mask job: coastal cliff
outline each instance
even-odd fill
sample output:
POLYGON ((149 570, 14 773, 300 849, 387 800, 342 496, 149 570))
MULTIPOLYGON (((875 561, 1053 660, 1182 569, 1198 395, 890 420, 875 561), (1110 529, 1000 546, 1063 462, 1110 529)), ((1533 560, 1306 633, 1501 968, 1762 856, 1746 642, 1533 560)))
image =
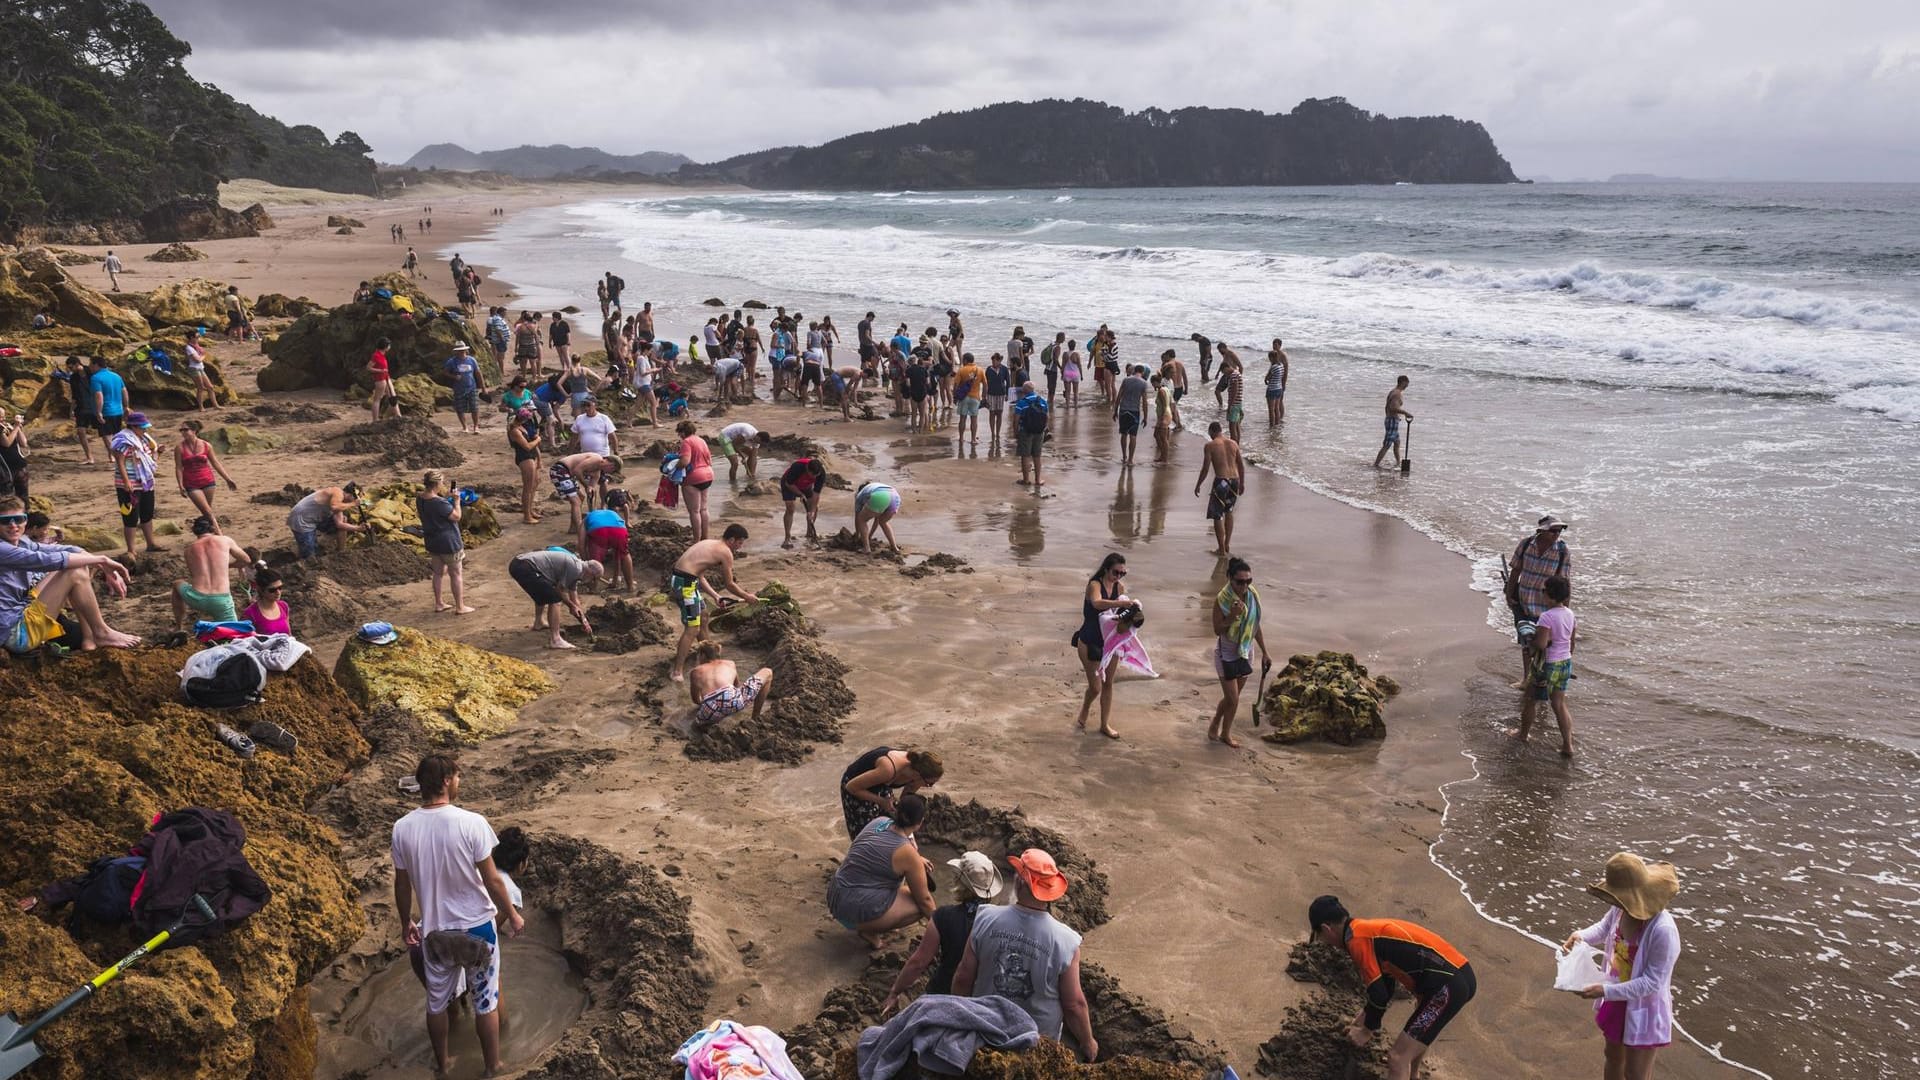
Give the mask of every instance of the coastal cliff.
POLYGON ((999 104, 836 139, 818 146, 773 149, 679 170, 679 180, 731 182, 766 188, 947 189, 985 187, 1149 187, 1170 186, 1512 183, 1519 181, 1482 124, 1450 117, 1388 117, 1355 107, 1342 98, 1308 99, 1283 115, 1232 109, 1194 108, 1135 112, 1085 99, 999 104))

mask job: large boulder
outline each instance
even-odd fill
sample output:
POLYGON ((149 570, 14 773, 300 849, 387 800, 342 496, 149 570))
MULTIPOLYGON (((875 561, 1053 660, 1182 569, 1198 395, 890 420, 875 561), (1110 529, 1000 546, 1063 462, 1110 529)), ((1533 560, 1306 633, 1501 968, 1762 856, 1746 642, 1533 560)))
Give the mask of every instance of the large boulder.
POLYGON ((239 211, 242 218, 251 226, 258 231, 262 231, 276 227, 275 223, 263 204, 257 202, 239 211))
POLYGON ((364 366, 378 339, 388 337, 392 343, 386 354, 395 379, 412 373, 437 378, 456 344, 466 344, 478 360, 490 386, 499 384, 500 372, 480 323, 441 309, 403 274, 388 274, 374 280, 374 287, 390 289, 396 298, 404 298, 414 309, 407 313, 388 301, 352 302, 301 317, 265 344, 270 363, 258 375, 260 389, 275 392, 322 387, 370 389, 371 381, 364 366))
POLYGON ((173 242, 165 245, 145 257, 149 261, 168 263, 203 261, 209 257, 205 253, 183 242, 173 242))
POLYGON ((252 304, 252 313, 259 318, 295 318, 322 310, 322 305, 304 296, 292 298, 280 293, 261 294, 252 304))
POLYGON ((194 241, 257 236, 259 231, 241 213, 226 208, 210 200, 182 198, 155 207, 141 215, 140 223, 148 242, 194 241))
POLYGON ((365 227, 363 222, 353 218, 340 215, 329 215, 326 219, 325 225, 330 228, 361 228, 365 227))
POLYGON ((356 708, 311 656, 269 680, 263 703, 240 711, 215 713, 182 703, 177 673, 192 646, 78 653, 57 665, 0 664, 0 694, 9 702, 7 738, 0 742, 0 888, 10 901, 0 907, 0 1002, 25 1018, 41 1013, 130 949, 126 929, 20 912, 12 902, 53 881, 82 873, 95 858, 124 852, 159 811, 198 806, 229 810, 247 831, 245 856, 273 893, 265 907, 228 934, 205 945, 166 951, 35 1037, 46 1056, 29 1074, 51 1080, 133 1075, 149 1080, 201 1080, 208 1077, 287 1078, 260 1063, 282 1049, 276 1022, 312 978, 362 935, 366 923, 334 832, 307 811, 308 804, 369 758, 356 708), (267 719, 297 734, 298 750, 289 755, 264 750, 241 760, 215 740, 216 722, 242 728, 267 719))
POLYGON ((1396 681, 1385 675, 1374 676, 1350 654, 1324 650, 1316 654, 1294 654, 1265 693, 1263 713, 1274 730, 1263 735, 1265 741, 1284 744, 1310 740, 1324 740, 1349 746, 1360 740, 1384 738, 1386 728, 1381 715, 1384 704, 1400 690, 1396 681))
POLYGON ((408 628, 397 628, 399 640, 386 645, 371 645, 355 637, 343 648, 334 670, 335 681, 364 709, 390 703, 421 717, 431 740, 440 746, 468 745, 501 734, 516 721, 517 709, 554 688, 550 678, 538 668, 523 661, 408 628))
POLYGON ((47 355, 64 348, 41 343, 76 336, 132 341, 145 338, 149 328, 138 311, 127 308, 73 278, 57 257, 46 248, 32 248, 0 256, 0 331, 27 331, 47 355), (59 326, 53 331, 30 331, 33 315, 51 308, 59 326))
POLYGON ((226 325, 224 301, 227 284, 202 278, 193 278, 182 281, 163 284, 146 293, 127 294, 127 301, 142 313, 153 326, 221 328, 226 325))
MULTIPOLYGON (((144 410, 160 409, 188 410, 197 408, 196 382, 185 366, 185 333, 169 331, 157 334, 149 343, 113 359, 111 365, 126 380, 129 396, 134 408, 144 410), (162 348, 173 361, 173 373, 169 375, 154 367, 147 358, 149 346, 162 348)), ((214 388, 215 404, 223 406, 233 404, 239 397, 224 378, 219 361, 209 357, 205 362, 207 375, 214 388)))

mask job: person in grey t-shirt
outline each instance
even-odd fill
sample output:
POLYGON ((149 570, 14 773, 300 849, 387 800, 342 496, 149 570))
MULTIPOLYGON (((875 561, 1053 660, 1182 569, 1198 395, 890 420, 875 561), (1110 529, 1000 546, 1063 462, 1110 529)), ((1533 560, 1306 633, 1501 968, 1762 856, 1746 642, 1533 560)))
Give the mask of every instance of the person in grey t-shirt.
POLYGON ((570 551, 546 549, 516 555, 509 563, 509 574, 534 603, 533 629, 549 631, 549 648, 570 649, 576 647, 561 635, 560 609, 563 604, 579 622, 583 631, 590 635, 594 633, 578 599, 578 585, 584 579, 598 578, 604 574, 603 564, 594 560, 581 560, 570 551))
POLYGON ((952 992, 959 996, 1002 996, 1016 1002, 1032 1017, 1041 1035, 1057 1039, 1068 1029, 1090 1063, 1098 1058, 1099 1048, 1092 1031, 1088 1004, 1080 980, 1080 934, 1056 920, 1047 905, 1065 895, 1068 883, 1047 851, 1031 848, 1007 859, 1018 876, 1015 905, 980 909, 952 983, 952 992))
POLYGON ((1122 464, 1131 466, 1138 433, 1142 425, 1146 397, 1150 389, 1149 383, 1140 373, 1145 367, 1129 366, 1125 378, 1121 381, 1113 402, 1113 415, 1117 418, 1121 440, 1122 464))

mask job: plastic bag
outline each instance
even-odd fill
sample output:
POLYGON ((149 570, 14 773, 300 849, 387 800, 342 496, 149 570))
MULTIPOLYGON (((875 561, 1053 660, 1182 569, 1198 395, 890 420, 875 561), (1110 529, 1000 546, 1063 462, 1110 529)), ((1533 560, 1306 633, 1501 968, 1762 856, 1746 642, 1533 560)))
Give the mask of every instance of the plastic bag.
POLYGON ((1606 983, 1606 975, 1602 963, 1602 953, 1598 948, 1582 943, 1577 943, 1574 948, 1558 955, 1556 978, 1553 985, 1556 990, 1579 992, 1590 986, 1606 983))

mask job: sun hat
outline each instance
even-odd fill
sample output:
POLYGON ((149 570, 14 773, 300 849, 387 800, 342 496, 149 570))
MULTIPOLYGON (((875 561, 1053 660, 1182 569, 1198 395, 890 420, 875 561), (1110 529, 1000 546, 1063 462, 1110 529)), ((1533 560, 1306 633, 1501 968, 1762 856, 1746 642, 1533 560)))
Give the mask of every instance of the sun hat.
POLYGON ((1045 902, 1051 902, 1065 895, 1068 888, 1068 880, 1058 869, 1053 857, 1049 853, 1037 848, 1029 848, 1017 856, 1007 856, 1008 861, 1014 868, 1021 881, 1025 882, 1035 899, 1045 902))
POLYGON ((455 352, 470 351, 470 347, 465 342, 459 342, 452 347, 452 351, 455 352))
POLYGON ((1568 528, 1567 524, 1551 514, 1540 517, 1536 527, 1538 531, 1545 531, 1568 528))
POLYGON ((397 630, 388 622, 370 622, 362 625, 359 630, 357 635, 360 640, 368 644, 377 645, 387 645, 398 639, 397 630))
POLYGON ((1617 905, 1636 919, 1647 920, 1666 908, 1681 886, 1674 864, 1662 861, 1649 862, 1634 854, 1619 851, 1608 859, 1603 880, 1587 886, 1588 892, 1617 905))
POLYGON ((136 412, 126 413, 124 420, 125 427, 144 428, 151 427, 151 422, 144 413, 136 412))
POLYGON ((998 868, 989 857, 978 851, 969 850, 957 858, 946 861, 948 865, 955 869, 963 884, 981 899, 991 899, 999 895, 1004 887, 1004 879, 998 868))

